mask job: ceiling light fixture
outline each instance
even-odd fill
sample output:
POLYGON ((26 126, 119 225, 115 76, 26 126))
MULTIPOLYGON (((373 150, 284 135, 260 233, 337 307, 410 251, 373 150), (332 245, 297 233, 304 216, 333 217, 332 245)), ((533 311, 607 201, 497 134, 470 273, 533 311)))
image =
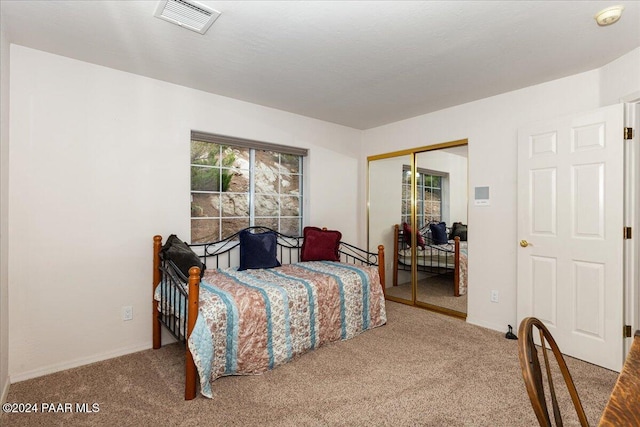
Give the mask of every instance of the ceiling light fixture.
POLYGON ((220 12, 210 8, 196 1, 186 0, 164 0, 159 2, 155 11, 154 16, 188 29, 199 33, 204 34, 216 19, 220 16, 220 12))
POLYGON ((594 18, 599 26, 607 26, 616 23, 620 18, 625 6, 619 5, 603 9, 594 16, 594 18))

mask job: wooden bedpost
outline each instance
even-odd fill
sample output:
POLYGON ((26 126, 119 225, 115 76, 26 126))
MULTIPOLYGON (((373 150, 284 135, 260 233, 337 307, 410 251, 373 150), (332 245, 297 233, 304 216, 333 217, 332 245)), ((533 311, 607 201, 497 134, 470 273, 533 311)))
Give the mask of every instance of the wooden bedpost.
POLYGON ((161 346, 161 326, 159 318, 158 303, 154 297, 155 290, 160 281, 160 252, 162 245, 162 238, 159 234, 153 237, 153 277, 152 300, 152 320, 153 342, 153 349, 159 349, 161 346))
MULTIPOLYGON (((199 297, 200 269, 197 267, 191 267, 189 270, 189 290, 187 308, 188 313, 187 318, 187 331, 186 338, 188 339, 193 331, 198 314, 199 306, 199 297)), ((186 347, 186 355, 185 374, 186 378, 185 383, 185 400, 193 400, 196 396, 197 373, 195 364, 187 342, 186 347)))
POLYGON ((460 280, 460 236, 455 236, 454 239, 454 296, 458 297, 460 294, 459 286, 460 280))
POLYGON ((378 249, 378 267, 381 285, 382 287, 383 295, 386 295, 386 278, 385 267, 384 246, 379 244, 378 249))

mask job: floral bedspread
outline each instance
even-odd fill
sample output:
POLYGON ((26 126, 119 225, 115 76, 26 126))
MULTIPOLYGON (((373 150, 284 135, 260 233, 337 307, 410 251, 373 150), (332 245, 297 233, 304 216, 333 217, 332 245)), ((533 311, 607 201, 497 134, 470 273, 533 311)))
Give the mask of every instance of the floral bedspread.
POLYGON ((461 296, 467 294, 468 274, 468 249, 465 241, 463 246, 461 241, 460 250, 460 254, 459 261, 460 259, 459 268, 459 295, 461 296))
POLYGON ((194 330, 188 341, 201 381, 201 391, 204 396, 212 397, 211 383, 220 376, 261 373, 274 368, 305 352, 330 342, 349 339, 367 330, 386 323, 385 303, 377 268, 334 262, 319 261, 284 265, 278 268, 239 271, 235 268, 206 271, 200 286, 200 311, 194 330))

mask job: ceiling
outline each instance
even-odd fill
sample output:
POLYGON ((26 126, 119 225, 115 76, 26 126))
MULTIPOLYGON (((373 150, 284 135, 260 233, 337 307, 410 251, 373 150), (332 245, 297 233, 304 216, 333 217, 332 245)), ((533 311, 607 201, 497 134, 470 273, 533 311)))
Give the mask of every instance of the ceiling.
POLYGON ((0 10, 9 42, 245 101, 359 129, 367 129, 528 86, 597 68, 640 46, 640 1, 379 1, 200 1, 222 13, 204 36, 153 17, 158 1, 54 1, 0 0, 0 10), (592 17, 602 8, 616 4, 624 4, 625 10, 618 24, 599 28, 592 17))

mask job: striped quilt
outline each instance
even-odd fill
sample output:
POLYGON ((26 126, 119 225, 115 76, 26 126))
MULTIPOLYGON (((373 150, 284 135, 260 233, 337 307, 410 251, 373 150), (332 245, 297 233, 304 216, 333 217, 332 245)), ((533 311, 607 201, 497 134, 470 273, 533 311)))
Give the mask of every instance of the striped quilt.
POLYGON ((240 374, 257 374, 276 367, 303 353, 329 342, 349 339, 367 330, 386 323, 385 301, 376 267, 358 266, 336 262, 318 261, 284 265, 278 268, 239 271, 235 268, 206 271, 200 287, 200 311, 194 330, 188 341, 200 378, 201 391, 204 396, 212 397, 211 382, 222 376, 240 374))

